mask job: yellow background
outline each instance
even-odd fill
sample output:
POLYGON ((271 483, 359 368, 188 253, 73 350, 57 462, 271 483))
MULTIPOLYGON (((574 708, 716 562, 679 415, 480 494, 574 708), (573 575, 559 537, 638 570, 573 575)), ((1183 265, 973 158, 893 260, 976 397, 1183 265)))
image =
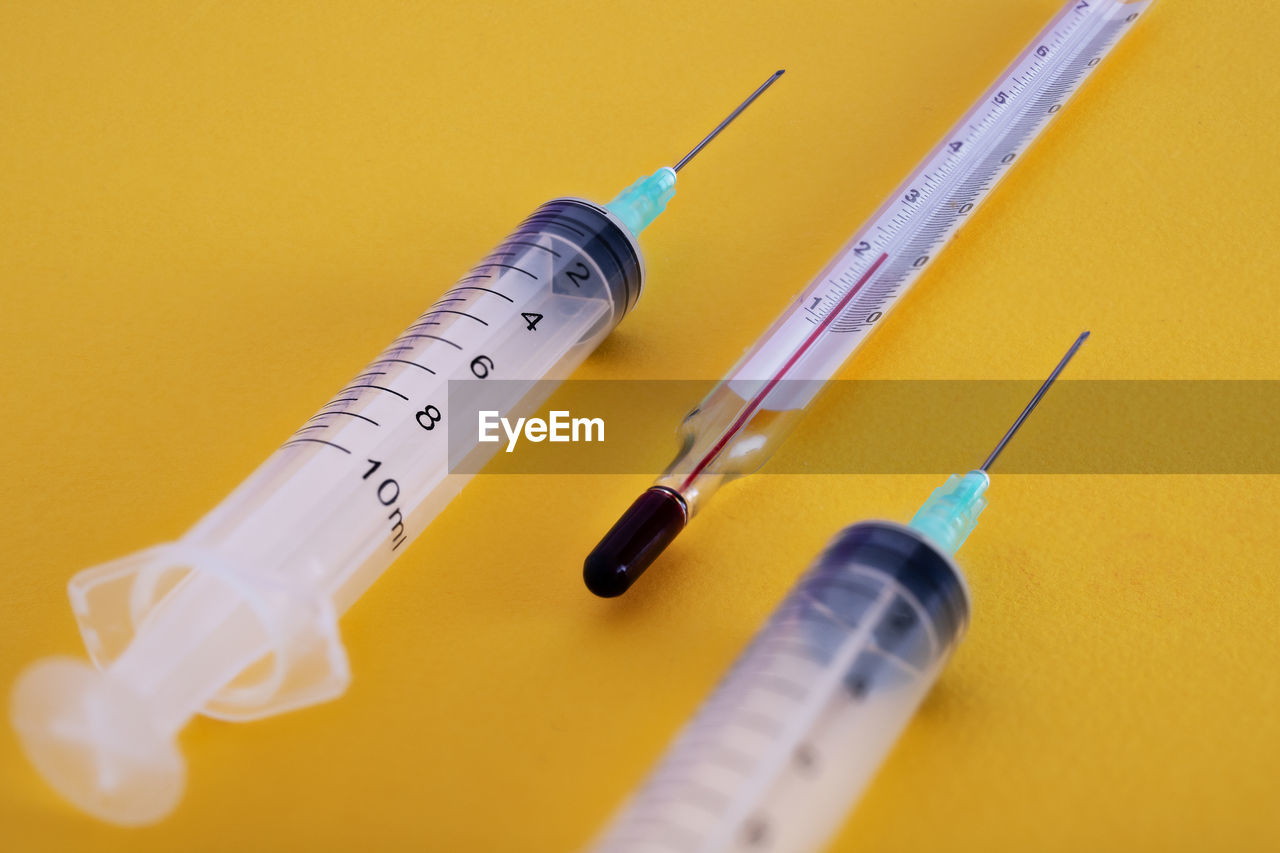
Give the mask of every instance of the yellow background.
MULTIPOLYGON (((390 3, 8 3, 0 11, 0 370, 6 432, 0 446, 0 685, 40 655, 82 652, 63 588, 74 571, 181 534, 444 288, 543 199, 569 193, 600 199, 677 156, 773 69, 789 69, 777 87, 686 171, 671 209, 644 237, 650 274, 644 299, 578 377, 705 378, 719 376, 1048 18, 1057 0, 917 0, 913 2, 390 3)), ((597 601, 581 586, 580 559, 646 481, 646 477, 479 477, 343 620, 355 681, 339 701, 246 726, 197 720, 182 737, 190 785, 178 812, 156 827, 127 831, 95 823, 62 804, 25 764, 7 724, 0 733, 0 848, 24 850, 414 849, 560 851, 583 844, 638 781, 809 559, 839 527, 866 516, 908 517, 936 477, 760 476, 729 486, 627 598, 597 601)), ((1184 850, 1280 848, 1275 796, 1280 772, 1277 477, 996 477, 990 511, 962 554, 976 601, 972 632, 841 836, 837 850, 1184 850)), ((1039 378, 1081 327, 1095 333, 1070 373, 1077 378, 1278 378, 1277 4, 1164 0, 1116 51, 845 371, 846 378, 1039 378)), ((842 428, 818 405, 792 442, 842 428)), ((661 422, 651 440, 672 444, 674 424, 661 422)))

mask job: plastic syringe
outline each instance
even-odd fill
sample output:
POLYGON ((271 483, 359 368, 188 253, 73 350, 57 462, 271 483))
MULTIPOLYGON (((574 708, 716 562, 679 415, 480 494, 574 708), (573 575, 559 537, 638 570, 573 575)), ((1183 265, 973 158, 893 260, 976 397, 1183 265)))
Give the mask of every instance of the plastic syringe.
POLYGON ((758 470, 782 442, 818 391, 842 366, 961 227, 1086 78, 1150 4, 1148 0, 1070 0, 811 283, 684 420, 680 428, 681 448, 665 472, 637 499, 588 556, 583 571, 585 583, 595 595, 620 596, 664 550, 723 483, 758 470))
POLYGON ((677 171, 782 74, 775 73, 683 159, 631 185, 606 206, 569 197, 546 202, 309 419, 234 492, 178 541, 83 571, 70 579, 69 596, 87 651, 97 669, 69 657, 38 662, 21 674, 12 697, 12 717, 25 752, 50 784, 78 807, 102 819, 123 824, 147 823, 168 814, 182 796, 186 768, 174 738, 196 712, 227 720, 251 720, 334 698, 345 692, 350 673, 336 620, 431 521, 469 479, 450 464, 463 457, 472 471, 497 446, 481 444, 457 386, 492 388, 485 401, 496 410, 527 415, 606 337, 638 300, 645 276, 637 238, 674 196, 677 171), (491 378, 517 381, 467 386, 491 378))
POLYGON ((596 853, 722 853, 766 850, 772 853, 803 853, 822 849, 865 789, 962 637, 969 620, 970 602, 965 580, 953 558, 987 504, 988 469, 1087 337, 1086 331, 1075 342, 983 464, 965 475, 953 475, 927 499, 908 525, 870 520, 842 529, 778 607, 675 741, 650 777, 613 820, 592 850, 596 853))

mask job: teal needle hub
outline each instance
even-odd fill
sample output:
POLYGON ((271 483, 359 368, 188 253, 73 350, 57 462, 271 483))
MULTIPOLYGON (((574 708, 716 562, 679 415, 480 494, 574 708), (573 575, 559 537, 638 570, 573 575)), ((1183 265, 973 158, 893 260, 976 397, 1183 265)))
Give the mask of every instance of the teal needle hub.
POLYGON ((640 179, 617 195, 605 207, 624 224, 633 235, 637 236, 662 213, 675 194, 677 175, 672 167, 664 167, 651 175, 640 179))

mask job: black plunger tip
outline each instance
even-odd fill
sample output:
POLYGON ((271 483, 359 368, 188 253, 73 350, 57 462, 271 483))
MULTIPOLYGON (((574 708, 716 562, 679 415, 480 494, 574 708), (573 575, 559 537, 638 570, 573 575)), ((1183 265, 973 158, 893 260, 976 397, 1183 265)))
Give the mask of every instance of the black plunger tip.
POLYGON ((597 596, 608 598, 622 595, 665 549, 685 526, 688 516, 687 505, 676 491, 663 487, 651 487, 636 500, 606 534, 584 562, 583 578, 588 589, 597 596))

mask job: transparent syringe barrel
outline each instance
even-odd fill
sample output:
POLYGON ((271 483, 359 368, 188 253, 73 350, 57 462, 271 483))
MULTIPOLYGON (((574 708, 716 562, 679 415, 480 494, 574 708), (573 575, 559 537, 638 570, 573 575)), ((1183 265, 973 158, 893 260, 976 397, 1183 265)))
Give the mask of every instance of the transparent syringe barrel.
POLYGON ((79 573, 69 584, 71 602, 90 656, 106 680, 95 681, 64 666, 33 667, 15 692, 14 717, 30 756, 57 788, 87 810, 120 823, 154 819, 168 809, 164 792, 181 787, 170 737, 197 711, 227 719, 252 719, 331 698, 343 692, 350 676, 335 620, 415 538, 468 480, 466 473, 450 473, 463 457, 473 472, 499 444, 480 444, 470 389, 484 388, 485 405, 512 419, 531 413, 563 378, 611 331, 639 297, 644 272, 636 240, 612 214, 591 202, 561 198, 544 204, 311 417, 235 491, 179 540, 79 573), (81 718, 95 704, 98 722, 81 718))
POLYGON ((676 740, 643 787, 628 801, 592 849, 598 853, 697 853, 768 850, 773 853, 819 850, 834 834, 930 688, 967 624, 969 606, 963 579, 953 561, 908 527, 888 522, 864 522, 843 530, 792 590, 676 740))

